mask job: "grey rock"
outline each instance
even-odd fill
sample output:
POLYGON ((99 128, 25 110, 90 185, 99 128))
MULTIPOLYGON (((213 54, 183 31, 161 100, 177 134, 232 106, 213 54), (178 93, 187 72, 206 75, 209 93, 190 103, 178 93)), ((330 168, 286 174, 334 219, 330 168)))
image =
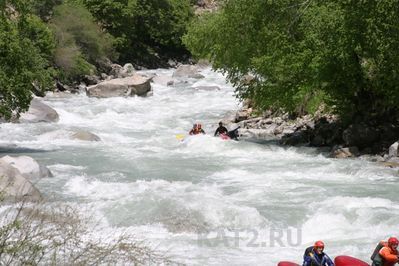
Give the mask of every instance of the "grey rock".
POLYGON ((40 164, 35 160, 32 158, 28 156, 10 157, 12 156, 5 156, 1 158, 2 161, 7 163, 17 169, 21 174, 23 176, 27 179, 32 182, 36 182, 42 178, 50 177, 53 177, 53 175, 49 169, 45 166, 40 164))
POLYGON ((101 141, 100 137, 90 132, 86 131, 78 131, 71 136, 73 140, 74 139, 86 141, 101 141))
POLYGON ((135 70, 132 64, 128 63, 124 65, 120 71, 118 77, 125 78, 123 77, 128 77, 134 75, 135 71, 135 70))
POLYGON ((14 167, 8 163, 0 159, 0 189, 2 196, 5 200, 9 201, 20 200, 34 201, 38 201, 42 199, 42 197, 38 189, 34 187, 34 185, 28 180, 14 167))
POLYGON ((88 85, 93 85, 97 84, 101 82, 101 78, 99 76, 93 75, 85 75, 83 79, 84 83, 88 85))
POLYGON ((392 157, 398 157, 399 153, 399 142, 396 142, 392 144, 389 148, 389 156, 392 157))
POLYGON ((340 147, 336 147, 332 149, 331 155, 332 157, 337 158, 344 158, 355 157, 359 155, 359 151, 357 147, 348 147, 342 148, 340 147))
POLYGON ((197 66, 191 65, 180 65, 173 74, 173 77, 183 78, 187 77, 186 78, 193 75, 198 74, 199 70, 197 66))
POLYGON ((49 122, 58 122, 59 120, 59 116, 57 112, 52 108, 38 100, 39 99, 34 98, 31 102, 30 106, 27 112, 21 114, 19 121, 23 123, 28 123, 49 122))
POLYGON ((102 82, 94 86, 88 87, 87 91, 87 95, 90 97, 104 98, 111 97, 126 97, 138 95, 139 96, 145 96, 151 89, 150 78, 144 77, 136 74, 130 77, 115 79, 107 81, 102 82))
POLYGON ((187 77, 191 78, 196 79, 201 79, 205 78, 205 76, 201 74, 197 73, 196 74, 192 74, 187 77))

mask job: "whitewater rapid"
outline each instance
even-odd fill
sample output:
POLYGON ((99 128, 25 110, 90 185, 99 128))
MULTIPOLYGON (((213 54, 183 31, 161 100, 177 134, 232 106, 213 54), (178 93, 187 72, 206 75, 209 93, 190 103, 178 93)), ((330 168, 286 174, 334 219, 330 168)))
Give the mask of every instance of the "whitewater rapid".
MULTIPOLYGON (((246 141, 226 141, 212 137, 218 123, 223 117, 239 108, 232 86, 225 82, 224 76, 206 69, 201 72, 206 78, 201 80, 185 79, 169 87, 153 84, 154 96, 146 97, 94 99, 84 95, 50 94, 43 100, 60 114, 60 122, 51 124, 0 124, 0 145, 16 145, 5 152, 9 155, 28 155, 49 167, 55 177, 43 179, 36 185, 45 197, 55 202, 68 202, 83 210, 90 210, 104 231, 120 230, 134 234, 170 256, 172 260, 191 265, 274 265, 282 259, 300 262, 305 248, 321 238, 326 244, 326 251, 332 257, 342 254, 352 255, 367 261, 377 241, 399 232, 398 172, 361 159, 329 159, 315 149, 303 147, 282 147, 273 142, 258 143, 246 141), (87 142, 69 139, 70 134, 77 130, 87 130, 99 136, 102 142, 87 142), (183 141, 176 139, 176 134, 187 134, 193 123, 202 123, 207 135, 187 138, 183 141), (220 90, 199 90, 198 86, 219 86, 220 90)), ((147 70, 143 74, 172 75, 173 69, 147 70)))

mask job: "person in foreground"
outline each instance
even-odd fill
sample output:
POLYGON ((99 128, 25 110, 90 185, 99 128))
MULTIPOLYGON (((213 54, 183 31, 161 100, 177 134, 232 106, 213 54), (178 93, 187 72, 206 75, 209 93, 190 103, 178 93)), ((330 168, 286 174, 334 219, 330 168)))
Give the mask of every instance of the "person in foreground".
POLYGON ((386 241, 381 241, 377 246, 371 258, 373 262, 372 266, 393 266, 397 263, 399 262, 398 251, 397 249, 399 244, 399 240, 395 237, 391 237, 386 241))
POLYGON ((304 261, 302 265, 303 266, 334 266, 333 262, 325 252, 324 254, 324 243, 321 241, 316 241, 313 246, 309 247, 305 250, 304 257, 304 261))
POLYGON ((202 129, 202 125, 200 124, 194 124, 192 129, 190 130, 189 135, 205 134, 205 131, 202 129))
POLYGON ((219 122, 219 126, 216 130, 214 134, 214 136, 218 136, 222 134, 227 134, 228 132, 227 128, 223 126, 223 123, 221 122, 219 122))

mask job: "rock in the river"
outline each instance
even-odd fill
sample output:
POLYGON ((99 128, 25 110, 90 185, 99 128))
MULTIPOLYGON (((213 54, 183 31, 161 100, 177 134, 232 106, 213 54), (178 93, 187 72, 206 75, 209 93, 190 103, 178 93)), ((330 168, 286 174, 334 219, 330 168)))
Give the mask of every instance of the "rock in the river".
POLYGON ((86 141, 101 141, 100 137, 90 132, 84 131, 79 131, 75 133, 71 136, 73 138, 71 139, 76 139, 86 141))
POLYGON ((0 159, 0 186, 1 196, 6 200, 11 200, 9 201, 17 200, 38 201, 42 199, 40 192, 34 187, 32 183, 25 178, 16 168, 4 161, 0 159))
POLYGON ((359 155, 359 151, 357 147, 348 147, 342 148, 340 147, 336 147, 332 149, 331 155, 332 157, 337 158, 344 158, 355 157, 359 155))
POLYGON ((59 120, 59 116, 57 112, 52 108, 38 100, 39 99, 34 98, 33 100, 32 98, 31 104, 28 111, 24 113, 22 113, 19 119, 20 122, 25 123, 51 122, 58 122, 59 120))
POLYGON ((107 81, 102 82, 94 86, 87 87, 87 95, 90 97, 104 98, 111 97, 126 97, 138 95, 139 96, 144 96, 151 90, 151 86, 150 82, 151 78, 144 77, 136 74, 130 77, 114 79, 107 81))
POLYGON ((52 177, 53 176, 50 170, 45 166, 40 164, 35 160, 32 158, 28 156, 10 157, 12 156, 5 156, 1 158, 1 161, 7 163, 17 169, 21 174, 23 176, 27 179, 32 182, 35 182, 42 178, 48 177, 52 177))
POLYGON ((198 74, 199 70, 197 66, 191 65, 180 65, 173 74, 173 77, 184 78, 193 77, 198 74))
POLYGON ((122 77, 122 78, 134 75, 135 71, 135 70, 132 64, 128 63, 124 65, 120 71, 118 77, 122 77))
POLYGON ((392 144, 389 148, 389 156, 392 157, 398 157, 399 153, 399 142, 396 142, 392 144))

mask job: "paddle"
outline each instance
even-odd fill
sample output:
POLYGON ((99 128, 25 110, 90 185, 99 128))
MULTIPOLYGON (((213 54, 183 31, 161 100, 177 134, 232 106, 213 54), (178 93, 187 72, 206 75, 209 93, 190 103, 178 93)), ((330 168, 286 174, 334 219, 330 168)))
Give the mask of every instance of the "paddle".
POLYGON ((178 134, 174 136, 176 137, 176 139, 181 141, 184 140, 185 136, 184 134, 178 134))

